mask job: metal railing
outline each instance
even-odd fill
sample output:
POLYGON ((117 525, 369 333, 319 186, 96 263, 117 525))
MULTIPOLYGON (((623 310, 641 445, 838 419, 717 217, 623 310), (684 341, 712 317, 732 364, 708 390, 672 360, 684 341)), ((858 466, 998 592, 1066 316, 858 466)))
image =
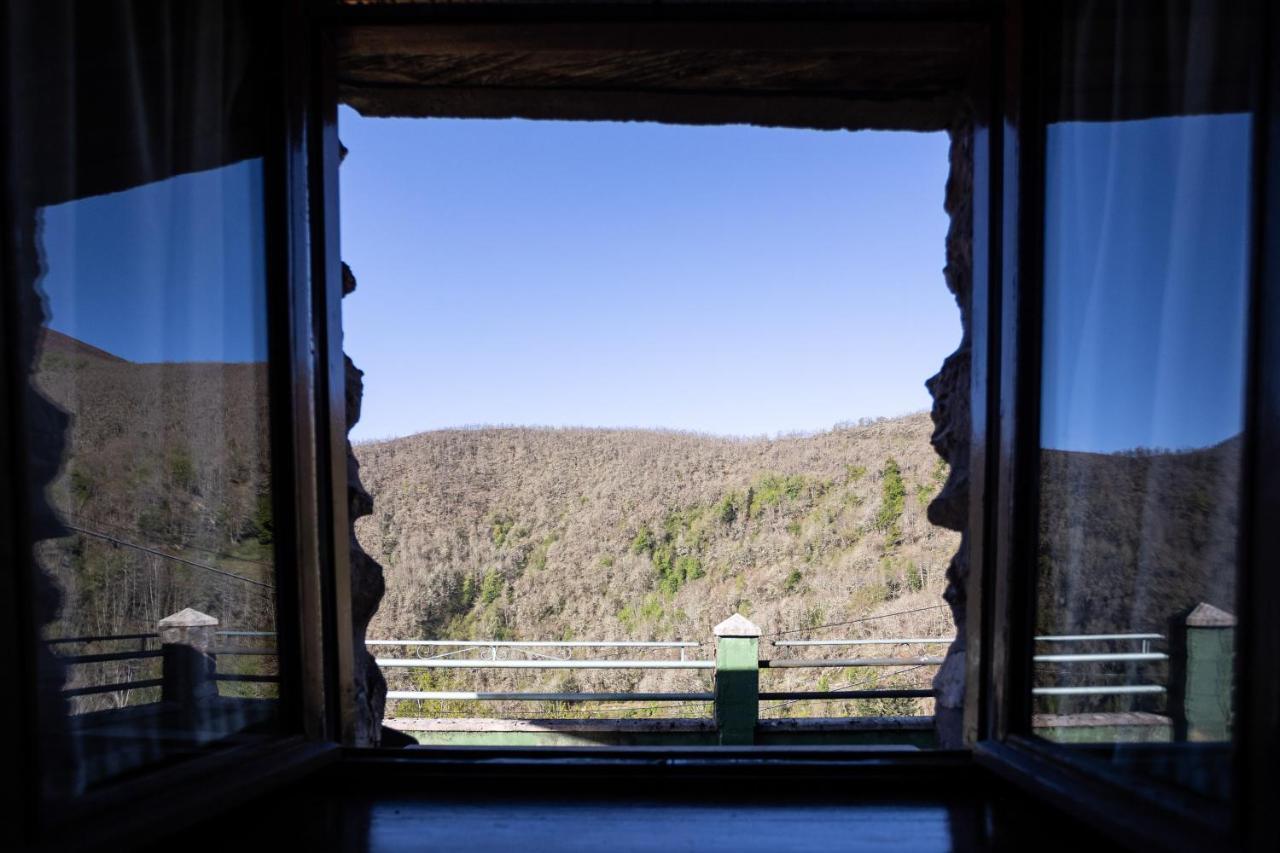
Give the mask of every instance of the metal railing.
MULTIPOLYGON (((1102 634, 1041 635, 1034 638, 1037 643, 1053 644, 1114 643, 1139 642, 1141 651, 1075 652, 1033 654, 1033 662, 1041 664, 1103 664, 1126 663, 1149 664, 1166 662, 1170 660, 1167 653, 1151 651, 1151 643, 1166 640, 1165 636, 1157 633, 1106 633, 1102 634)), ((1166 686, 1149 682, 1134 684, 1102 684, 1033 686, 1032 695, 1037 697, 1068 696, 1157 695, 1168 693, 1166 686)))
MULTIPOLYGON (((413 640, 368 640, 368 647, 443 652, 425 657, 378 657, 375 662, 384 669, 575 670, 665 670, 714 671, 717 684, 722 676, 714 659, 689 659, 688 652, 708 644, 690 641, 605 641, 413 640), (583 649, 678 651, 681 659, 577 659, 572 654, 583 649), (487 650, 487 657, 452 657, 487 650), (499 654, 523 654, 525 658, 499 658, 499 654), (547 656, 547 651, 564 653, 564 657, 547 656)), ((536 702, 715 702, 718 694, 712 691, 630 692, 435 690, 390 690, 387 699, 454 701, 536 702)), ((1034 637, 1038 644, 1060 645, 1141 643, 1139 650, 1039 651, 1032 656, 1034 663, 1059 666, 1132 664, 1144 666, 1169 662, 1167 652, 1153 651, 1150 644, 1166 640, 1159 633, 1108 633, 1104 634, 1048 635, 1034 637)), ((941 665, 944 657, 934 654, 823 658, 761 658, 757 652, 759 640, 751 639, 755 670, 810 668, 905 667, 904 671, 941 665)), ((161 638, 160 633, 142 632, 129 634, 57 638, 47 641, 52 646, 139 642, 139 649, 65 655, 60 660, 72 666, 166 658, 165 648, 148 648, 150 641, 161 638)), ((913 687, 787 691, 761 691, 756 687, 757 700, 828 701, 887 698, 927 698, 933 695, 930 689, 913 687)), ((942 637, 892 637, 880 638, 797 640, 774 639, 770 644, 777 649, 826 649, 842 647, 947 646, 953 639, 942 637)), ((1033 687, 1034 697, 1166 694, 1164 684, 1148 682, 1117 684, 1049 684, 1033 687)), ((69 697, 164 687, 165 679, 151 677, 106 684, 69 687, 62 692, 69 697)), ((209 656, 277 656, 275 648, 204 645, 209 656)), ((277 675, 214 672, 216 681, 263 683, 278 682, 277 675)), ((238 640, 276 636, 270 631, 220 630, 210 632, 212 636, 238 640)))
MULTIPOLYGON (((705 644, 688 641, 629 642, 620 641, 369 640, 367 646, 456 650, 425 658, 376 658, 377 664, 385 669, 482 669, 549 670, 578 669, 621 670, 716 670, 714 660, 685 660, 685 651, 705 644), (532 649, 583 649, 588 648, 633 649, 681 649, 682 660, 578 660, 566 658, 498 659, 498 651, 531 653, 532 649), (488 658, 449 658, 455 654, 487 648, 488 658)), ((591 702, 714 701, 714 692, 604 692, 598 693, 539 691, 446 691, 390 690, 386 698, 449 701, 514 701, 591 702)), ((1150 642, 1165 640, 1164 635, 1151 633, 1036 636, 1037 642, 1063 644, 1133 641, 1142 643, 1142 651, 1041 653, 1033 656, 1037 663, 1061 664, 1156 663, 1169 661, 1168 653, 1150 651, 1150 642)), ((862 667, 938 667, 945 657, 927 654, 814 659, 796 658, 757 658, 758 669, 822 669, 862 667)), ((929 698, 934 694, 929 688, 887 687, 871 689, 840 689, 797 691, 758 691, 759 700, 795 700, 840 701, 856 699, 929 698)), ((948 646, 954 639, 943 637, 892 637, 876 638, 800 640, 771 640, 771 646, 780 649, 795 649, 876 646, 948 646)), ((1035 696, 1151 694, 1166 693, 1166 686, 1152 683, 1042 686, 1032 689, 1035 696)))
MULTIPOLYGON (((454 648, 453 652, 422 658, 376 658, 375 662, 383 669, 458 668, 484 669, 557 670, 573 669, 618 670, 713 670, 716 662, 709 660, 689 660, 686 656, 687 650, 698 648, 702 643, 687 641, 508 641, 444 640, 368 640, 365 645, 375 647, 434 648, 454 648), (598 659, 572 659, 572 651, 578 649, 679 650, 680 660, 598 659), (451 658, 447 656, 476 650, 490 650, 487 658, 451 658), (567 651, 570 657, 547 657, 531 649, 555 649, 567 651), (523 653, 537 659, 498 659, 499 650, 509 653, 523 653)), ((708 692, 663 692, 463 691, 388 690, 387 699, 454 701, 634 702, 647 701, 712 701, 715 694, 708 692)))
MULTIPOLYGON (((120 651, 59 655, 59 660, 68 667, 107 663, 121 663, 159 659, 163 661, 167 653, 163 642, 160 648, 148 648, 149 641, 162 639, 159 631, 112 635, 92 635, 49 639, 45 643, 50 646, 84 645, 138 641, 139 648, 120 651)), ((165 677, 150 677, 64 688, 61 692, 67 698, 90 696, 112 693, 127 693, 134 690, 165 688, 165 677)), ((277 649, 251 647, 219 646, 205 651, 216 660, 216 656, 278 656, 277 649)), ((212 677, 217 681, 259 683, 277 683, 280 677, 274 675, 215 672, 212 677)), ((223 630, 212 632, 215 637, 244 638, 276 637, 276 633, 271 631, 251 631, 223 630)))

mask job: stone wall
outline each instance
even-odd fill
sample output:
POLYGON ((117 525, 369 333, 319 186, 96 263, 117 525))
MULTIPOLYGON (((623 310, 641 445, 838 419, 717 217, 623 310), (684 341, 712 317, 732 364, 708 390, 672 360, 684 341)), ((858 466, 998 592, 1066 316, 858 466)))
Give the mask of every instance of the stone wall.
POLYGON ((971 349, 973 133, 969 122, 959 122, 950 131, 950 164, 944 206, 951 220, 946 241, 945 282, 956 299, 961 316, 962 338, 958 348, 945 360, 940 371, 925 383, 934 398, 932 413, 935 428, 931 441, 935 450, 951 466, 948 479, 927 510, 931 523, 962 533, 961 543, 947 570, 948 586, 944 596, 952 611, 957 635, 934 679, 936 723, 939 747, 952 748, 962 747, 966 665, 966 590, 969 573, 967 524, 969 513, 970 451, 970 379, 971 349))
MULTIPOLYGON (((360 480, 359 466, 348 436, 346 444, 349 541, 353 643, 352 648, 355 711, 353 741, 356 746, 377 746, 381 744, 387 686, 385 679, 365 643, 368 625, 386 592, 382 566, 364 551, 356 537, 355 524, 358 519, 372 513, 374 502, 360 480)), ((363 392, 362 373, 344 351, 345 387, 345 412, 348 435, 360 418, 363 392)), ((342 269, 344 298, 356 289, 357 282, 349 266, 343 262, 342 269)))

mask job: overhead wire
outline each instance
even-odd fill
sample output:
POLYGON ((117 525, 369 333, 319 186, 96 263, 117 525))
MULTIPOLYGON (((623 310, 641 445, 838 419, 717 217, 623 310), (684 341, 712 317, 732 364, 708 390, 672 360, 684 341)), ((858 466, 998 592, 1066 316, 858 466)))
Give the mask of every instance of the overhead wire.
POLYGON ((115 545, 131 548, 161 558, 253 585, 275 591, 272 584, 167 553, 99 532, 66 523, 66 527, 79 533, 107 541, 115 545))
POLYGON ((765 637, 774 637, 816 631, 828 628, 846 626, 871 621, 944 608, 950 605, 944 604, 874 615, 851 620, 808 627, 785 630, 763 635, 765 637))

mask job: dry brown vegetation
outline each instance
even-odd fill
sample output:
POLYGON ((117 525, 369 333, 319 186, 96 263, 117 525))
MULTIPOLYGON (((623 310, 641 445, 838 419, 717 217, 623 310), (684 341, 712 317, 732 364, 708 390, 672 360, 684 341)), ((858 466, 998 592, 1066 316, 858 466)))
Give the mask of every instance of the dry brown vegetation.
MULTIPOLYGON (((924 510, 948 473, 927 441, 933 425, 926 414, 840 427, 818 434, 749 440, 647 430, 500 428, 444 430, 356 446, 364 482, 374 497, 375 513, 358 524, 360 543, 386 567, 387 595, 369 630, 371 639, 707 640, 696 656, 710 657, 712 626, 739 611, 763 628, 762 655, 774 654, 767 637, 786 631, 801 637, 950 636, 954 629, 941 600, 945 567, 958 544, 958 535, 929 525, 924 510), (916 612, 833 628, 820 626, 902 611, 916 612)), ((697 673, 585 671, 520 676, 471 670, 391 672, 392 688, 476 689, 665 690, 706 690, 707 678, 697 673)), ((766 671, 763 689, 820 689, 888 682, 892 669, 766 671)), ((856 704, 865 713, 927 710, 925 702, 882 700, 856 704)), ((485 713, 490 709, 431 704, 405 713, 485 713)), ((925 684, 933 672, 925 667, 891 683, 925 684)), ((858 652, 827 650, 824 657, 852 657, 858 652)), ((783 713, 807 713, 818 709, 787 706, 783 713)))
MULTIPOLYGON (((762 626, 762 656, 839 656, 941 653, 941 648, 775 651, 769 637, 949 636, 954 629, 940 598, 957 535, 929 525, 924 509, 948 473, 929 446, 930 418, 919 414, 776 439, 742 439, 646 430, 504 428, 445 430, 356 447, 376 512, 358 523, 360 542, 386 566, 387 595, 370 629, 370 638, 647 640, 684 639, 705 643, 690 656, 712 657, 711 628, 736 611, 762 626)), ((74 416, 64 468, 50 494, 71 523, 240 575, 270 581, 271 535, 264 365, 258 364, 134 364, 50 335, 37 376, 41 388, 74 416)), ((153 631, 157 620, 188 605, 217 616, 227 628, 270 629, 273 601, 253 587, 90 536, 77 535, 43 544, 41 563, 58 578, 67 600, 49 636, 153 631)), ((708 690, 707 673, 682 671, 560 671, 538 672, 390 671, 392 689, 708 690)), ((763 689, 816 689, 927 684, 932 669, 771 670, 763 675, 763 689)), ((448 702, 412 707, 414 715, 704 714, 705 706, 547 706, 448 702)), ((920 713, 930 705, 913 699, 765 705, 764 714, 920 713)), ((73 668, 71 686, 153 676, 148 663, 73 668)), ((147 697, 106 695, 77 701, 82 710, 147 697)), ((598 650, 577 656, 671 656, 598 650)))
MULTIPOLYGON (((129 543, 262 582, 273 582, 265 364, 179 363, 141 364, 129 362, 49 330, 45 337, 35 382, 43 392, 71 414, 63 466, 48 494, 67 524, 89 531, 41 543, 36 558, 57 581, 64 600, 58 619, 45 629, 49 638, 153 632, 160 619, 189 606, 214 616, 227 628, 270 631, 275 623, 272 591, 118 543, 129 543)), ((157 676, 158 664, 152 659, 73 666, 68 687, 113 683, 157 676)), ((154 698, 155 689, 137 694, 104 694, 75 700, 78 711, 154 698)), ((134 643, 57 646, 64 655, 137 649, 134 643)), ((258 695, 273 688, 257 685, 223 685, 226 692, 258 695)), ((243 668, 244 659, 219 661, 222 669, 243 668)))

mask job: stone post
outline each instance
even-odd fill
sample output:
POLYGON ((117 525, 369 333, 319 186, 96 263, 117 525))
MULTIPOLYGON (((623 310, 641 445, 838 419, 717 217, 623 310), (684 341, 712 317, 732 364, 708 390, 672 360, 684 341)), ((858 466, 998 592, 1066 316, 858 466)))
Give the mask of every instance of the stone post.
POLYGON ((1171 710, 1175 718, 1175 735, 1178 740, 1226 742, 1231 738, 1233 708, 1234 635, 1236 620, 1233 615, 1207 603, 1200 603, 1186 618, 1181 628, 1181 642, 1176 643, 1178 660, 1172 673, 1174 706, 1171 710))
POLYGON ((715 716, 720 745, 753 745, 759 709, 759 643, 760 629, 740 614, 735 614, 715 627, 716 644, 715 697, 715 716))
POLYGON ((189 607, 159 621, 158 630, 163 652, 162 689, 162 701, 176 703, 188 711, 217 696, 216 661, 212 652, 216 627, 220 624, 217 619, 189 607))

